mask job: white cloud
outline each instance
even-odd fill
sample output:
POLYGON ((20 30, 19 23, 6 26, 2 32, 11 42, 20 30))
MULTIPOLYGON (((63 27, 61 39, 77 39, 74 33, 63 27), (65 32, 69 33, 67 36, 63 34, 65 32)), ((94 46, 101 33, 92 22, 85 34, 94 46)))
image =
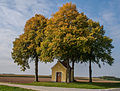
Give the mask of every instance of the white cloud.
MULTIPOLYGON (((31 63, 31 70, 27 70, 26 72, 21 72, 19 68, 14 62, 12 58, 11 59, 12 44, 13 46, 12 42, 16 39, 14 38, 18 37, 23 31, 25 23, 29 18, 33 17, 36 13, 46 15, 47 17, 52 13, 51 11, 54 9, 50 9, 54 7, 53 2, 49 2, 48 4, 48 0, 44 1, 45 0, 11 0, 0 0, 0 12, 1 10, 0 17, 0 73, 6 73, 4 72, 11 73, 23 73, 21 74, 27 73, 34 74, 34 63, 31 63), (2 69, 3 67, 6 68, 8 67, 10 69, 2 69), (50 11, 51 13, 49 13, 50 11)), ((51 73, 50 72, 48 69, 51 64, 46 65, 46 64, 40 64, 40 69, 43 69, 43 65, 47 68, 44 71, 40 70, 40 73, 47 74, 51 73)))
POLYGON ((114 12, 115 11, 109 11, 111 10, 106 11, 106 10, 99 13, 99 17, 95 17, 94 19, 95 21, 99 21, 101 25, 104 25, 104 29, 105 29, 107 36, 108 34, 110 38, 111 37, 113 40, 117 39, 117 41, 120 37, 120 29, 119 31, 120 27, 120 23, 119 25, 118 20, 119 22, 118 18, 114 12))
POLYGON ((11 54, 12 45, 11 47, 12 43, 12 41, 13 41, 15 37, 17 37, 18 34, 16 32, 9 29, 3 29, 5 28, 1 29, 0 30, 0 54, 1 52, 0 59, 1 61, 5 61, 3 59, 5 58, 6 59, 7 57, 7 59, 12 57, 10 56, 11 54), (2 59, 1 59, 1 58, 2 58, 2 59))
POLYGON ((111 25, 116 22, 116 18, 114 13, 112 12, 104 12, 102 15, 102 20, 106 23, 108 24, 106 25, 111 25))
POLYGON ((25 17, 19 12, 15 10, 13 10, 7 7, 1 6, 0 7, 0 12, 1 10, 0 17, 0 21, 2 21, 1 24, 5 26, 9 26, 8 25, 15 27, 19 27, 23 26, 23 25, 25 22, 25 17))

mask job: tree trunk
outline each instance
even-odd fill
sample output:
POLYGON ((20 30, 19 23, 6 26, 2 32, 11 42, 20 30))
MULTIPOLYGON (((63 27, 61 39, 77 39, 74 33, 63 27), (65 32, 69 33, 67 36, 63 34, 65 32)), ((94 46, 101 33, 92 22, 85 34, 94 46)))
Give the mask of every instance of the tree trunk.
POLYGON ((91 59, 89 62, 89 82, 92 83, 92 72, 91 63, 91 59))
POLYGON ((35 82, 38 82, 38 57, 36 57, 35 62, 35 82))
POLYGON ((67 61, 67 75, 66 82, 69 83, 70 83, 70 72, 69 63, 69 59, 65 60, 67 61))
POLYGON ((72 60, 72 81, 74 82, 75 81, 74 78, 74 60, 72 60))

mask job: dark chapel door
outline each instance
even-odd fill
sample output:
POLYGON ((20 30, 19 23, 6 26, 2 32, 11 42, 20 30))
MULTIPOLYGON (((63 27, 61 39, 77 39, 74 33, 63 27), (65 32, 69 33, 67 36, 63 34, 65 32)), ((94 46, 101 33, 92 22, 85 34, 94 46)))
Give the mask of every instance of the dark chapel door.
POLYGON ((61 82, 61 77, 62 73, 61 72, 57 72, 56 75, 56 82, 61 82))

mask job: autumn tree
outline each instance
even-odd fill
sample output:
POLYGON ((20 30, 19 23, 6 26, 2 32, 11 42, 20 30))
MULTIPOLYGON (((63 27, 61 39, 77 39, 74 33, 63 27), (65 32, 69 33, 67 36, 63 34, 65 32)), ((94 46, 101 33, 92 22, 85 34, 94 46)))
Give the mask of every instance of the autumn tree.
POLYGON ((76 8, 76 5, 71 3, 65 3, 61 8, 60 6, 59 11, 52 15, 52 18, 50 18, 47 24, 46 30, 45 33, 45 38, 43 42, 41 44, 41 49, 40 47, 41 53, 40 59, 44 61, 53 61, 55 58, 58 59, 66 61, 67 65, 67 81, 69 84, 70 80, 69 63, 71 59, 71 62, 73 62, 72 60, 76 61, 78 58, 79 57, 80 59, 80 55, 76 55, 79 54, 82 52, 87 52, 88 50, 87 46, 84 44, 87 42, 87 38, 84 35, 85 28, 87 28, 87 22, 88 18, 83 13, 79 13, 76 8))
POLYGON ((92 82, 92 63, 94 63, 98 64, 99 67, 101 67, 100 63, 103 62, 101 63, 106 63, 110 65, 112 65, 114 59, 112 58, 111 53, 113 47, 112 43, 112 39, 108 38, 110 37, 105 36, 105 32, 103 28, 103 24, 101 27, 99 23, 100 22, 94 22, 93 20, 89 19, 88 22, 88 30, 87 30, 89 35, 91 36, 86 35, 89 37, 87 37, 88 41, 87 40, 86 44, 89 48, 91 50, 85 53, 81 55, 83 55, 82 58, 84 60, 80 62, 88 62, 89 64, 89 82, 92 82))
POLYGON ((36 62, 35 63, 35 81, 39 82, 38 81, 38 62, 40 61, 39 56, 41 55, 40 51, 38 52, 40 45, 41 47, 41 43, 43 40, 44 36, 44 32, 46 25, 47 19, 42 15, 36 14, 35 17, 30 18, 26 23, 25 25, 24 32, 23 34, 18 37, 20 38, 16 38, 14 42, 13 41, 13 46, 12 57, 14 60, 14 62, 21 66, 22 71, 24 71, 28 68, 30 68, 29 66, 29 62, 32 61, 36 62))
MULTIPOLYGON (((21 69, 24 70, 31 67, 29 67, 29 61, 34 59, 35 63, 35 77, 36 77, 35 81, 38 81, 38 61, 42 60, 44 62, 50 62, 54 61, 54 59, 62 60, 66 62, 67 64, 67 81, 69 84, 70 80, 70 72, 69 63, 72 62, 72 71, 74 72, 74 63, 77 62, 89 62, 90 66, 89 68, 90 70, 90 79, 92 78, 91 63, 97 63, 99 66, 101 60, 103 63, 107 63, 111 65, 113 63, 113 59, 111 56, 111 50, 113 47, 111 43, 113 41, 108 37, 103 34, 105 33, 102 26, 100 26, 100 24, 91 20, 83 13, 79 13, 76 8, 76 5, 71 3, 66 3, 61 8, 60 6, 59 11, 52 15, 52 16, 48 21, 44 16, 40 15, 36 15, 27 21, 24 29, 24 33, 18 38, 13 42, 13 49, 12 56, 15 61, 18 65, 21 65, 21 69)), ((73 76, 74 78, 74 74, 73 73, 73 76)))
MULTIPOLYGON (((102 63, 107 63, 111 65, 113 61, 113 59, 111 56, 111 49, 113 48, 112 43, 111 45, 112 40, 104 35, 104 33, 103 26, 100 26, 100 24, 91 20, 83 13, 79 13, 76 8, 76 5, 75 5, 71 3, 67 3, 58 9, 60 10, 51 16, 53 17, 48 21, 45 33, 45 37, 46 36, 44 40, 41 44, 41 49, 40 47, 41 53, 40 59, 44 61, 53 61, 55 58, 58 59, 66 61, 67 65, 70 63, 68 62, 72 62, 72 68, 74 72, 74 63, 77 62, 89 62, 90 66, 89 68, 90 70, 90 80, 92 76, 91 75, 91 62, 98 63, 96 64, 100 65, 100 61, 104 62, 102 63), (93 56, 94 54, 94 58, 93 56)), ((67 82, 70 82, 70 77, 69 70, 67 71, 67 82)), ((70 67, 68 66, 67 66, 67 70, 70 67)))

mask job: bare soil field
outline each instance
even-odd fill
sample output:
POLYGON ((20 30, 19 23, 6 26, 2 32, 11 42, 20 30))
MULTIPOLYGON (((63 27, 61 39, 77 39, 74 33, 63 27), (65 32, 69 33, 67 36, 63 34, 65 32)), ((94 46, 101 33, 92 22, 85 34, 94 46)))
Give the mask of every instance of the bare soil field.
MULTIPOLYGON (((34 82, 34 76, 32 75, 0 75, 0 82, 4 82, 15 83, 30 83, 34 82)), ((120 81, 115 81, 105 80, 98 78, 93 78, 93 82, 107 83, 120 83, 120 81)), ((51 82, 51 77, 49 76, 39 76, 39 81, 42 82, 51 82)), ((89 82, 88 78, 86 77, 76 77, 75 80, 79 82, 89 82)))
MULTIPOLYGON (((0 77, 0 82, 4 82, 17 83, 30 83, 34 82, 34 77, 0 77)), ((51 78, 39 78, 39 81, 42 82, 47 82, 51 81, 51 78)))

